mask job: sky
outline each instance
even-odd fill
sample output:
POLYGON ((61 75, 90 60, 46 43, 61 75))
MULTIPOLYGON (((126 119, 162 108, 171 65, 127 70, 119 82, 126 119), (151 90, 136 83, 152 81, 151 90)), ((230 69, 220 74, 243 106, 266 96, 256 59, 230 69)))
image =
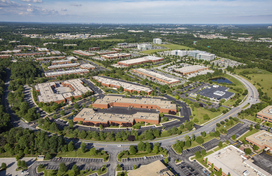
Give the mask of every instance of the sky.
POLYGON ((137 23, 182 24, 272 24, 272 0, 80 0, 76 1, 72 0, 0 0, 0 21, 25 22, 75 23, 126 23, 133 24, 137 23))

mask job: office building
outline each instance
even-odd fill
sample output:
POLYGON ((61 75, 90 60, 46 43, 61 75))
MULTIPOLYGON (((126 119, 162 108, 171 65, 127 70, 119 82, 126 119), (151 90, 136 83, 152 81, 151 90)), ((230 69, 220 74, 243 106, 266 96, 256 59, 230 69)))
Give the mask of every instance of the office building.
POLYGON ((66 57, 64 56, 53 56, 51 57, 44 57, 36 58, 37 61, 49 60, 58 59, 63 59, 66 57))
POLYGON ((148 43, 144 43, 140 44, 137 44, 137 49, 140 50, 148 50, 152 49, 152 45, 148 43))
POLYGON ((45 73, 45 76, 51 78, 57 77, 60 76, 74 74, 82 74, 89 73, 89 70, 85 69, 76 69, 72 70, 60 71, 53 72, 49 72, 45 73))
POLYGON ((0 55, 1 60, 2 59, 11 57, 11 55, 5 54, 4 55, 0 55))
POLYGON ((268 152, 272 153, 272 133, 268 132, 264 130, 260 130, 262 131, 258 131, 258 132, 247 137, 246 136, 246 141, 252 144, 253 145, 255 145, 259 147, 259 150, 263 150, 264 149, 266 151, 270 151, 268 152))
POLYGON ((159 113, 155 113, 137 112, 138 113, 127 115, 129 114, 118 114, 97 112, 90 108, 83 108, 73 119, 74 122, 78 122, 83 121, 81 122, 85 125, 96 125, 100 124, 105 125, 110 124, 127 125, 131 126, 136 122, 143 122, 153 124, 159 124, 159 113))
POLYGON ((95 68, 96 67, 88 63, 86 64, 84 64, 80 65, 81 68, 91 70, 89 69, 94 70, 95 68))
POLYGON ((176 114, 177 110, 176 109, 176 104, 172 104, 172 102, 170 101, 160 99, 146 98, 124 98, 121 96, 106 96, 102 99, 98 99, 93 103, 93 107, 107 109, 113 106, 114 107, 125 107, 136 108, 151 109, 155 109, 161 113, 163 113, 176 114))
POLYGON ((7 50, 5 51, 1 51, 1 53, 5 54, 18 53, 22 51, 20 50, 7 50))
POLYGON ((90 53, 85 51, 79 50, 74 50, 73 53, 76 54, 84 56, 94 56, 95 54, 94 53, 90 53))
POLYGON ((188 56, 190 56, 197 59, 202 60, 210 61, 215 59, 215 55, 213 54, 208 53, 205 51, 193 50, 189 50, 188 52, 188 56))
POLYGON ((121 61, 117 62, 118 65, 123 65, 128 67, 129 66, 133 65, 137 65, 149 62, 153 62, 153 63, 161 61, 165 60, 164 59, 164 58, 153 56, 147 56, 145 57, 144 57, 133 59, 121 61))
POLYGON ((268 106, 259 112, 257 114, 257 118, 259 118, 264 121, 266 121, 272 123, 272 105, 270 105, 268 106))
POLYGON ((77 98, 82 97, 82 95, 92 91, 89 87, 85 87, 80 79, 74 79, 70 80, 62 81, 61 83, 57 82, 52 82, 42 83, 35 85, 35 91, 39 92, 38 98, 37 96, 39 102, 47 103, 54 102, 59 103, 64 102, 64 103, 71 100, 71 97, 77 98))
POLYGON ((55 60, 51 62, 51 65, 55 65, 64 64, 68 64, 72 62, 69 60, 55 60))
POLYGON ((55 69, 64 68, 77 67, 81 64, 77 63, 68 63, 66 64, 57 64, 49 66, 48 69, 55 69))
POLYGON ((128 172, 128 176, 174 176, 174 174, 159 160, 156 161, 149 164, 140 166, 141 167, 135 170, 132 170, 128 172))
POLYGON ((97 51, 101 49, 98 47, 91 47, 90 46, 89 51, 97 51))
POLYGON ((216 171, 220 171, 220 167, 222 170, 222 176, 228 176, 229 173, 232 176, 268 176, 272 175, 268 173, 267 172, 250 161, 245 157, 245 153, 241 150, 232 145, 230 145, 209 155, 205 157, 204 158, 204 162, 205 161, 207 157, 207 162, 209 166, 213 165, 213 169, 216 171))
POLYGON ((130 57, 131 55, 127 53, 114 53, 116 54, 111 54, 101 55, 102 58, 107 59, 111 59, 109 60, 113 59, 116 59, 130 57))
POLYGON ((31 53, 16 53, 12 55, 16 57, 29 56, 41 55, 45 55, 45 52, 33 52, 31 53))
POLYGON ((162 40, 159 38, 154 38, 153 41, 154 44, 162 44, 162 40))
POLYGON ((97 52, 98 55, 102 55, 111 54, 119 53, 116 51, 100 51, 102 52, 97 52))
POLYGON ((117 51, 122 51, 122 49, 118 48, 113 48, 110 50, 117 51))
POLYGON ((141 68, 137 69, 134 69, 133 72, 143 75, 146 77, 151 78, 149 79, 156 80, 162 82, 166 84, 172 84, 180 82, 179 80, 169 77, 166 76, 159 73, 157 73, 153 71, 148 70, 141 68))
POLYGON ((174 69, 174 71, 179 73, 183 75, 183 76, 196 73, 206 70, 208 70, 208 67, 206 67, 198 65, 191 65, 193 66, 189 66, 180 68, 174 69))

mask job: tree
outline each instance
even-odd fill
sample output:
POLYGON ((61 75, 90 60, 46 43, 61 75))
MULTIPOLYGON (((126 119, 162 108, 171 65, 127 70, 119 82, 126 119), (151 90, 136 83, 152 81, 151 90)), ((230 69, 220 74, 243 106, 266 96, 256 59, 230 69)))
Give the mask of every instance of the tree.
POLYGON ((254 145, 253 148, 255 151, 259 149, 260 148, 256 145, 254 145))
POLYGON ((95 100, 95 97, 92 97, 92 102, 95 102, 96 98, 95 100))
POLYGON ((138 151, 145 151, 145 146, 146 148, 145 144, 146 143, 144 143, 141 141, 140 141, 137 146, 138 151))
POLYGON ((94 147, 90 149, 90 155, 95 156, 97 155, 97 152, 95 148, 94 147))
POLYGON ((82 153, 85 153, 86 151, 86 145, 83 141, 81 144, 81 149, 82 153))
POLYGON ((73 121, 74 120, 69 120, 69 128, 72 129, 74 124, 73 121))
POLYGON ((63 110, 61 110, 60 113, 63 117, 65 115, 65 111, 63 110))
POLYGON ((222 175, 222 168, 220 168, 218 172, 218 175, 222 175))
POLYGON ((147 152, 147 153, 151 153, 152 152, 152 148, 150 143, 146 142, 145 145, 146 147, 145 148, 147 152))
POLYGON ((45 160, 50 160, 52 157, 50 153, 48 151, 45 156, 45 160))
POLYGON ((58 118, 57 117, 55 113, 52 117, 54 119, 58 118))
POLYGON ((70 152, 74 150, 74 145, 73 141, 70 141, 68 145, 68 151, 70 151, 70 152))
POLYGON ((245 148, 244 150, 245 154, 249 155, 250 153, 251 155, 251 151, 252 152, 250 148, 245 148))
POLYGON ((137 169, 137 165, 134 165, 133 168, 133 170, 136 170, 137 169))
POLYGON ((200 158, 201 156, 200 152, 198 150, 196 153, 195 151, 195 156, 196 158, 200 158))
POLYGON ((206 155, 206 151, 207 150, 203 149, 202 148, 201 153, 203 156, 206 155))
POLYGON ((204 142, 204 138, 203 140, 202 136, 198 136, 196 139, 196 141, 198 144, 202 144, 204 142))
POLYGON ((260 124, 258 122, 255 126, 256 129, 260 129, 260 124))
POLYGON ((236 134, 232 135, 232 138, 235 142, 236 138, 236 135, 234 135, 236 134))
POLYGON ((137 151, 136 150, 135 146, 131 145, 129 149, 129 153, 132 155, 136 154, 137 151))
POLYGON ((59 170, 58 171, 61 175, 67 171, 67 165, 66 167, 65 163, 61 162, 59 165, 59 170))
POLYGON ((79 173, 79 167, 78 169, 77 165, 74 164, 72 168, 73 171, 75 175, 78 175, 79 173))
POLYGON ((223 147, 223 145, 222 141, 219 141, 218 147, 221 148, 223 147))
POLYGON ((84 129, 80 134, 80 138, 83 139, 85 138, 87 134, 86 133, 84 129))
POLYGON ((74 105, 74 109, 75 107, 78 111, 79 107, 78 103, 75 103, 74 105))
POLYGON ((185 146, 190 147, 191 146, 191 142, 192 141, 188 140, 185 142, 185 146))
POLYGON ((22 160, 24 161, 21 161, 21 167, 23 168, 27 168, 27 164, 26 161, 22 160))
POLYGON ((8 167, 7 166, 6 163, 2 163, 1 165, 1 169, 4 170, 8 167))
POLYGON ((164 159, 164 163, 167 164, 168 164, 169 160, 168 157, 164 159))

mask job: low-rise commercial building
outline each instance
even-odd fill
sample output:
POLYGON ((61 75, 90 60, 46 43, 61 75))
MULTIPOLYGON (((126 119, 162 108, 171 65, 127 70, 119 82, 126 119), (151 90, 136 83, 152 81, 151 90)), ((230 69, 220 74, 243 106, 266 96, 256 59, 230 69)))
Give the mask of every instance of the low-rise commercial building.
POLYGON ((162 40, 159 38, 154 38, 153 41, 154 44, 162 44, 162 40))
POLYGON ((60 55, 62 53, 59 51, 51 51, 51 54, 54 55, 60 55))
POLYGON ((141 44, 137 44, 137 49, 140 50, 148 50, 152 49, 152 44, 147 43, 143 43, 141 44))
POLYGON ((5 54, 4 55, 0 55, 0 57, 1 59, 6 58, 12 57, 10 56, 12 55, 5 54))
POLYGON ((262 130, 258 132, 247 137, 246 136, 246 141, 247 141, 253 145, 254 145, 258 146, 260 150, 264 150, 262 149, 269 150, 271 154, 272 152, 272 133, 268 132, 264 130, 262 130))
POLYGON ((73 60, 77 60, 77 58, 73 56, 67 56, 66 59, 72 61, 73 60))
POLYGON ((90 69, 88 70, 92 69, 91 70, 95 69, 95 66, 92 65, 88 63, 89 64, 83 64, 79 66, 84 69, 90 69))
POLYGON ((230 145, 209 155, 205 157, 204 158, 205 161, 207 157, 207 162, 209 166, 213 165, 213 169, 217 171, 221 170, 220 169, 221 167, 222 171, 222 176, 228 176, 229 173, 232 176, 272 176, 264 170, 248 160, 245 156, 245 152, 241 150, 232 145, 230 145))
POLYGON ((90 53, 85 51, 79 50, 74 50, 73 53, 76 54, 84 56, 94 56, 95 54, 94 53, 90 53))
POLYGON ((67 64, 71 63, 71 60, 55 60, 51 62, 51 65, 56 65, 63 64, 67 64))
POLYGON ((37 47, 36 49, 40 52, 48 52, 50 51, 46 48, 41 48, 37 47))
POLYGON ((117 53, 113 54, 109 54, 100 56, 105 59, 113 59, 124 58, 132 56, 131 55, 127 53, 117 53))
POLYGON ((133 72, 135 72, 139 74, 143 75, 152 79, 157 80, 164 83, 168 84, 172 84, 180 82, 179 80, 172 78, 166 76, 152 71, 141 68, 137 69, 134 69, 133 72))
POLYGON ((82 97, 82 95, 87 93, 88 92, 92 92, 90 88, 84 86, 82 81, 79 79, 74 79, 70 80, 67 80, 60 83, 58 82, 51 82, 43 83, 35 85, 35 91, 38 91, 40 95, 37 96, 39 102, 47 103, 54 102, 59 103, 69 101, 71 100, 71 97, 77 98, 82 97))
POLYGON ((27 45, 18 45, 15 47, 20 48, 31 48, 35 46, 27 45))
POLYGON ((5 54, 18 53, 22 51, 20 50, 7 50, 5 51, 1 51, 1 53, 5 54))
POLYGON ((98 82, 101 83, 102 86, 117 88, 123 87, 125 92, 126 91, 127 91, 131 93, 135 91, 139 93, 144 92, 148 94, 148 95, 153 91, 150 88, 143 86, 138 85, 128 82, 118 80, 110 78, 102 77, 98 76, 94 76, 93 79, 94 79, 98 82))
POLYGON ((270 105, 268 106, 259 112, 257 114, 257 118, 259 118, 264 121, 266 121, 272 123, 272 105, 270 105))
POLYGON ((159 160, 156 161, 146 165, 143 165, 139 168, 135 170, 132 170, 128 172, 128 176, 174 176, 174 174, 159 160))
POLYGON ((63 44, 63 46, 77 46, 77 44, 63 44))
POLYGON ((69 63, 67 64, 57 64, 49 66, 48 69, 53 69, 64 68, 77 67, 81 64, 77 63, 69 63))
POLYGON ((144 57, 133 59, 121 61, 117 62, 118 65, 122 65, 126 66, 137 65, 149 62, 153 62, 153 63, 157 62, 162 61, 165 59, 161 57, 151 56, 147 56, 145 57, 144 57))
POLYGON ((208 67, 206 67, 198 65, 191 65, 193 66, 181 67, 183 68, 174 69, 174 71, 179 73, 183 75, 187 75, 200 72, 201 71, 208 70, 208 67))
POLYGON ((188 56, 190 56, 197 59, 202 60, 210 61, 215 59, 215 55, 207 52, 205 51, 193 50, 189 50, 188 52, 188 56))
POLYGON ((12 55, 16 57, 26 56, 30 56, 41 55, 45 55, 45 52, 34 52, 30 53, 17 53, 12 55))
POLYGON ((98 47, 91 47, 90 46, 89 51, 97 51, 101 49, 98 47))
POLYGON ((63 59, 66 57, 64 56, 52 56, 50 57, 44 57, 36 58, 37 61, 49 60, 58 59, 63 59))
POLYGON ((139 112, 130 115, 124 114, 123 114, 101 113, 97 112, 90 108, 83 108, 73 119, 74 122, 78 122, 83 121, 81 122, 85 125, 93 125, 102 124, 104 125, 109 124, 128 125, 132 126, 135 122, 144 122, 152 124, 159 124, 159 113, 151 113, 139 112))
POLYGON ((106 96, 102 99, 98 99, 93 103, 93 107, 98 108, 102 108, 106 109, 111 107, 112 106, 123 107, 138 108, 151 109, 155 109, 159 111, 161 113, 165 113, 176 114, 177 110, 176 109, 176 104, 172 104, 171 101, 163 100, 161 99, 145 98, 138 99, 134 98, 124 98, 121 96, 106 96))
POLYGON ((89 73, 89 70, 85 69, 76 69, 72 70, 60 71, 53 72, 49 72, 45 73, 45 76, 51 78, 57 77, 60 76, 74 74, 82 74, 89 73))
POLYGON ((170 55, 184 57, 182 56, 188 55, 188 51, 186 50, 174 50, 170 51, 166 51, 165 50, 164 55, 170 55))
POLYGON ((116 51, 100 51, 102 52, 97 52, 98 55, 102 55, 111 54, 119 53, 116 51))
POLYGON ((122 49, 118 48, 113 48, 110 50, 118 51, 122 51, 122 49))

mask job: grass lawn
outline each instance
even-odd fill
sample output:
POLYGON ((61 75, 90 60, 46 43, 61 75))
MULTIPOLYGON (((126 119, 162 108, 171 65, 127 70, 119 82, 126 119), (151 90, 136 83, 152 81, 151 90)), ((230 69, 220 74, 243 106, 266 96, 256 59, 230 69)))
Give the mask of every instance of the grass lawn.
POLYGON ((265 70, 260 69, 256 68, 252 69, 252 68, 249 69, 237 69, 234 71, 238 74, 242 72, 243 71, 249 71, 250 73, 246 75, 252 78, 251 79, 251 80, 240 75, 240 76, 244 78, 254 85, 257 89, 263 87, 262 91, 268 95, 270 97, 272 97, 272 89, 271 91, 272 85, 272 81, 271 76, 272 78, 272 73, 265 70), (257 85, 258 82, 261 86, 257 85))
POLYGON ((250 136, 250 135, 254 134, 259 131, 260 130, 258 130, 254 128, 252 131, 249 131, 238 139, 241 141, 244 141, 246 137, 250 136))
POLYGON ((255 117, 257 116, 245 115, 240 115, 239 118, 243 119, 247 119, 252 121, 255 122, 260 123, 263 121, 261 119, 257 118, 255 117))
POLYGON ((219 150, 228 146, 228 144, 224 143, 223 144, 222 148, 218 147, 214 148, 213 151, 215 152, 219 150))
POLYGON ((210 117, 210 120, 212 119, 216 117, 221 114, 223 113, 221 111, 226 108, 222 107, 220 107, 220 111, 216 112, 211 112, 211 111, 206 109, 202 107, 196 108, 194 106, 194 110, 192 110, 193 118, 197 118, 199 122, 195 123, 198 124, 202 124, 208 121, 209 121, 209 120, 205 120, 203 119, 203 115, 206 114, 210 117))
MULTIPOLYGON (((233 122, 233 125, 227 125, 226 122, 223 126, 222 123, 220 127, 216 127, 216 131, 217 130, 221 133, 222 133, 221 130, 223 129, 227 130, 239 123, 239 122, 237 122, 233 120, 234 124, 233 122)), ((240 122, 240 123, 241 123, 242 122, 240 122)))
POLYGON ((72 157, 87 158, 102 158, 107 155, 104 154, 103 156, 103 154, 94 156, 95 155, 90 155, 90 152, 88 151, 84 152, 86 153, 81 153, 83 152, 79 149, 80 150, 69 152, 62 152, 57 154, 56 157, 72 157))
POLYGON ((152 50, 147 50, 140 52, 146 54, 151 54, 156 52, 160 52, 168 50, 169 49, 156 49, 152 50))

